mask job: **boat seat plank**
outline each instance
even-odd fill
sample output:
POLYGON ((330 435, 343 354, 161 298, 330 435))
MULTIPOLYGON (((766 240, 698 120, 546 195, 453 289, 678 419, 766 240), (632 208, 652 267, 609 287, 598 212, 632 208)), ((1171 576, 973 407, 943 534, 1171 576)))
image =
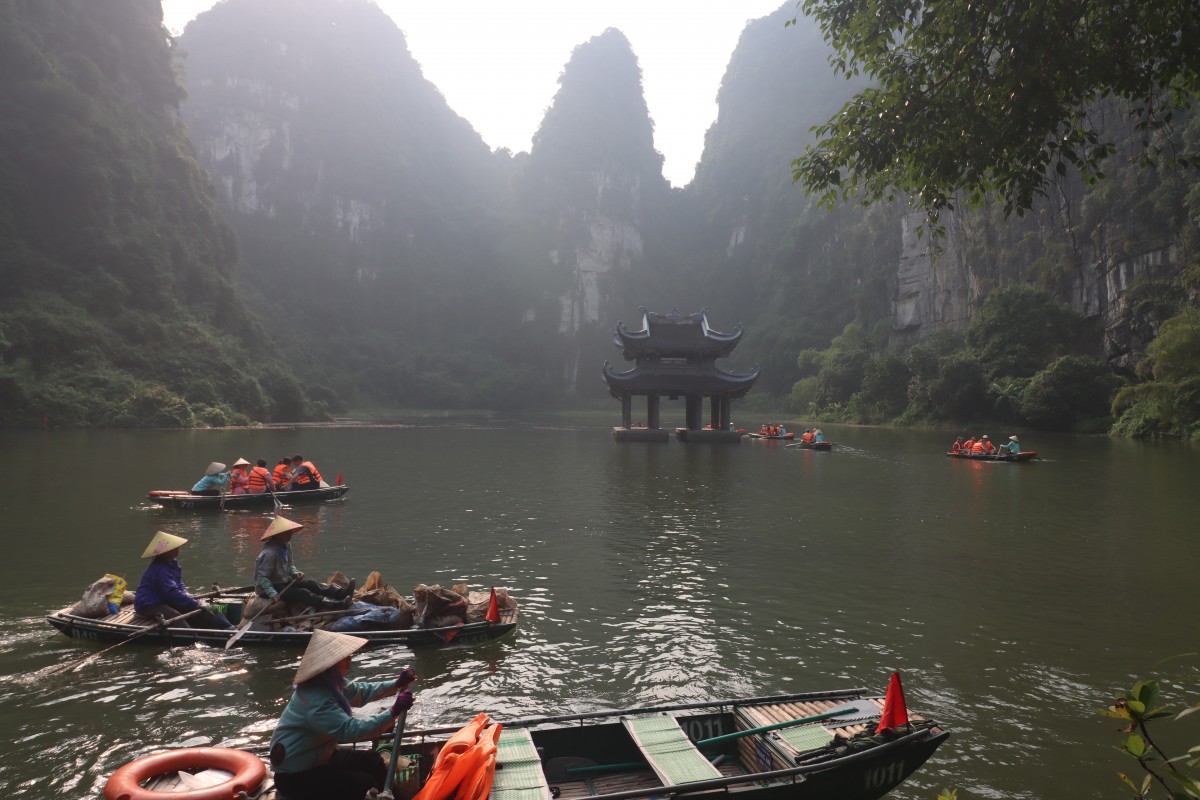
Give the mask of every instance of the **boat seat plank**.
POLYGON ((721 773, 695 745, 686 735, 674 717, 664 713, 656 716, 623 718, 622 723, 664 785, 674 785, 722 777, 721 773))
POLYGON ((497 745, 496 770, 490 796, 493 800, 550 800, 551 792, 541 765, 541 760, 528 729, 503 728, 497 745))

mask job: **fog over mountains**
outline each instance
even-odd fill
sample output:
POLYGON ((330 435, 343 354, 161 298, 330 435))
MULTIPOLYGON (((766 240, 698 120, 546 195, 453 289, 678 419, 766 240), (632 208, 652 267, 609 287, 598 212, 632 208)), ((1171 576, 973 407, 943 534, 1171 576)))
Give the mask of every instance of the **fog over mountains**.
POLYGON ((250 419, 311 418, 353 407, 542 408, 605 400, 599 364, 616 356, 610 335, 619 319, 635 324, 639 307, 688 313, 706 307, 718 328, 747 327, 731 369, 764 368, 757 392, 785 399, 807 374, 803 351, 824 351, 853 329, 865 359, 969 326, 990 291, 1013 283, 1037 285, 1093 323, 1074 350, 1132 374, 1163 311, 1126 302, 1127 289, 1177 275, 1187 218, 1149 213, 1127 197, 1069 185, 1064 196, 1076 214, 1051 203, 1022 220, 1002 220, 987 208, 953 220, 943 253, 934 259, 901 206, 818 208, 791 179, 790 161, 859 85, 833 76, 821 34, 804 20, 792 27, 793 3, 746 27, 728 67, 694 181, 682 190, 666 184, 642 90, 637 53, 615 28, 577 45, 528 153, 493 152, 422 74, 396 24, 368 0, 226 0, 198 17, 175 43, 165 39, 156 2, 133 0, 96 4, 75 0, 48 8, 6 5, 0 12, 0 144, 29 158, 5 162, 0 217, 8 298, 0 304, 1 385, 7 424, 36 424, 44 414, 68 424, 212 424, 250 419))

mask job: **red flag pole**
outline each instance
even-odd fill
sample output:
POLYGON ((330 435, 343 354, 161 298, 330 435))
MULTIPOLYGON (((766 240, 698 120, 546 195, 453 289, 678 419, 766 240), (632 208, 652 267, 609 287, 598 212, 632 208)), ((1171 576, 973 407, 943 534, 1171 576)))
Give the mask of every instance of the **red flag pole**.
POLYGON ((892 673, 886 693, 880 721, 875 732, 878 733, 887 729, 907 725, 909 721, 903 690, 898 671, 892 673))
POLYGON ((488 607, 485 618, 489 622, 494 624, 500 622, 500 616, 495 588, 492 586, 488 607))

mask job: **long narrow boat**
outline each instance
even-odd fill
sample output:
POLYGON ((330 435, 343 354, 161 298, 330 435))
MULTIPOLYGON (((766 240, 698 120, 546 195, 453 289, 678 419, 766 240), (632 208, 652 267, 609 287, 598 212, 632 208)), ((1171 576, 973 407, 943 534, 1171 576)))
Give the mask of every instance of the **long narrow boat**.
POLYGON ((1037 457, 1037 451, 1023 451, 1013 454, 978 454, 961 451, 948 451, 944 454, 948 457, 980 461, 1025 462, 1030 461, 1037 457))
MULTIPOLYGON (((476 774, 486 777, 494 769, 491 783, 473 784, 474 773, 465 774, 457 786, 477 787, 476 800, 624 800, 687 796, 718 792, 749 800, 876 800, 894 789, 916 771, 950 735, 936 722, 909 714, 909 724, 874 733, 884 702, 855 689, 510 720, 494 719, 500 724, 498 741, 481 736, 476 742, 485 750, 476 774)), ((405 732, 399 749, 407 765, 397 778, 398 796, 411 796, 411 791, 444 777, 434 765, 448 735, 467 728, 449 727, 405 732)), ((159 753, 118 769, 106 787, 106 798, 120 798, 120 786, 134 780, 146 788, 161 791, 183 788, 176 773, 154 778, 154 760, 166 757, 159 753)), ((260 800, 278 800, 268 777, 246 791, 260 800)), ((197 748, 195 769, 214 759, 213 748, 197 748)), ((442 786, 435 799, 455 796, 456 785, 442 786)), ((238 752, 248 774, 255 765, 246 751, 238 752)), ((170 751, 177 770, 189 751, 170 751)))
POLYGON ((832 442, 823 441, 819 442, 809 442, 801 441, 785 445, 788 447, 794 447, 802 449, 808 449, 822 451, 831 451, 833 446, 832 442))
POLYGON ((794 432, 789 432, 782 435, 751 433, 747 433, 746 436, 756 439, 771 440, 793 440, 795 436, 794 432))
POLYGON ((161 490, 150 491, 147 496, 148 500, 161 506, 185 510, 208 509, 234 509, 272 506, 276 500, 286 505, 297 503, 319 502, 340 499, 350 490, 347 485, 342 484, 311 490, 279 491, 274 493, 244 494, 227 494, 223 496, 196 495, 187 491, 161 490))
MULTIPOLYGON (((140 644, 163 646, 202 644, 221 647, 235 634, 235 630, 219 629, 158 627, 154 621, 138 615, 132 606, 123 606, 118 613, 99 618, 91 618, 71 614, 71 606, 51 613, 44 618, 52 626, 70 638, 87 641, 112 644, 135 640, 140 644)), ((456 627, 365 630, 344 632, 367 640, 367 647, 402 646, 413 648, 432 648, 475 644, 500 638, 514 631, 518 624, 519 608, 500 609, 500 622, 468 622, 456 627)), ((254 625, 234 643, 238 646, 266 645, 304 648, 311 636, 311 630, 295 629, 271 629, 260 622, 254 625)), ((240 620, 240 608, 247 598, 217 597, 217 601, 234 608, 235 615, 229 618, 240 620)), ((321 619, 330 620, 330 615, 315 615, 321 619)), ((296 627, 310 627, 297 621, 296 627)))

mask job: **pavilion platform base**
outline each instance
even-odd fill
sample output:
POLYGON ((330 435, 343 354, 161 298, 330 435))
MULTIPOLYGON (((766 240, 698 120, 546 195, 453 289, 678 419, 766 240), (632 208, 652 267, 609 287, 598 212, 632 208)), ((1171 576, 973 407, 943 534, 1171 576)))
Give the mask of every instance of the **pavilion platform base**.
POLYGON ((618 426, 612 429, 613 440, 620 442, 668 442, 670 438, 670 432, 663 429, 641 428, 626 428, 618 426))
POLYGON ((683 428, 675 428, 676 437, 681 441, 692 443, 740 443, 743 435, 735 431, 706 429, 694 430, 683 428))

